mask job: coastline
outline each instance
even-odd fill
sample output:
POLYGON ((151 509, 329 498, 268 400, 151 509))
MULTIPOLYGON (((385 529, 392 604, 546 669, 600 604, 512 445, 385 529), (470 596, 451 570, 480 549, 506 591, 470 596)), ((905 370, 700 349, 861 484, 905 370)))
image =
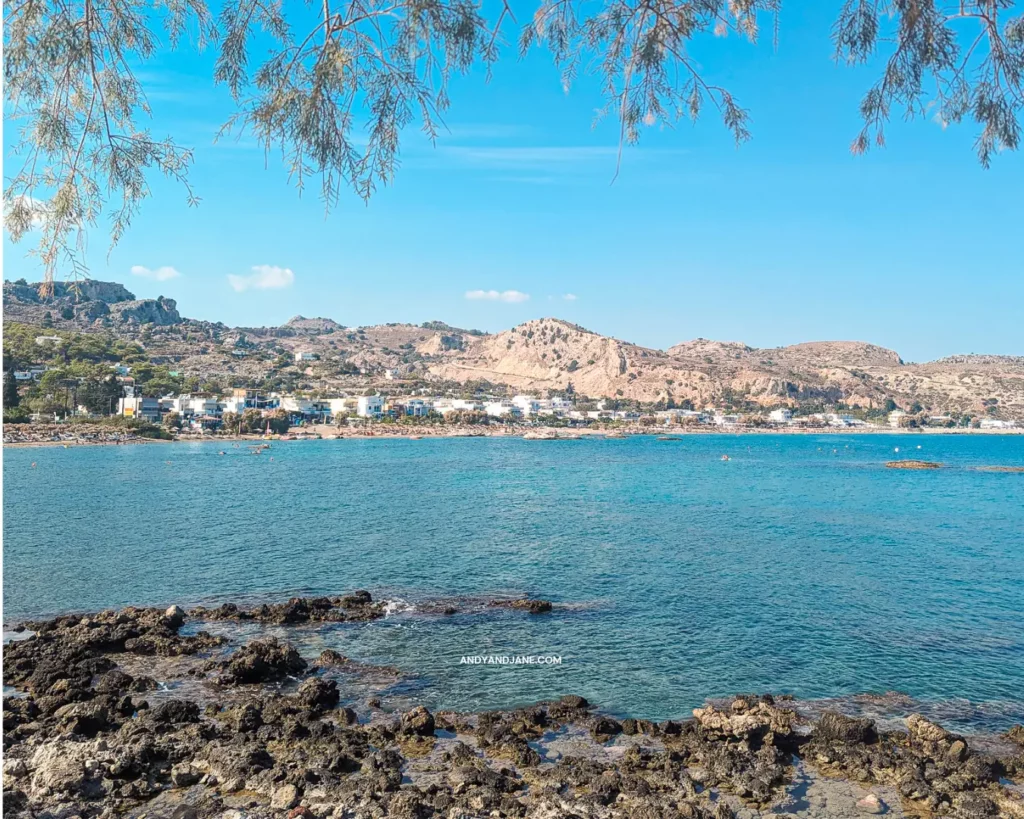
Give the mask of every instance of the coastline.
POLYGON ((107 446, 139 444, 273 442, 284 442, 308 440, 436 439, 451 438, 521 438, 525 435, 537 434, 555 439, 571 440, 575 438, 610 438, 670 435, 674 437, 711 435, 730 436, 755 435, 893 435, 1012 436, 1024 434, 1024 429, 1003 430, 927 428, 906 429, 892 428, 838 428, 832 427, 810 428, 761 428, 749 427, 729 429, 718 428, 700 429, 685 426, 629 427, 606 429, 525 426, 493 428, 482 426, 445 427, 438 425, 409 426, 381 425, 368 430, 342 428, 330 425, 312 427, 295 427, 286 435, 223 435, 219 434, 178 436, 171 440, 128 436, 118 440, 93 440, 86 438, 3 442, 4 448, 107 446))
MULTIPOLYGON (((774 815, 847 819, 868 813, 948 815, 962 819, 1024 816, 1024 727, 989 740, 954 733, 922 715, 908 712, 895 727, 867 717, 840 713, 829 703, 810 715, 788 696, 746 695, 709 703, 675 719, 656 721, 611 716, 577 695, 489 712, 436 711, 396 698, 396 669, 365 665, 330 649, 304 656, 289 642, 304 629, 323 627, 371 628, 388 615, 386 603, 360 590, 346 595, 250 606, 139 608, 66 616, 31 624, 35 633, 4 647, 4 677, 20 694, 4 697, 5 815, 74 812, 186 817, 339 817, 371 816, 622 817, 682 816, 691 819, 754 819, 774 815)), ((542 600, 504 599, 484 602, 480 616, 550 617, 551 605, 542 600)), ((443 600, 433 616, 449 616, 443 600)))

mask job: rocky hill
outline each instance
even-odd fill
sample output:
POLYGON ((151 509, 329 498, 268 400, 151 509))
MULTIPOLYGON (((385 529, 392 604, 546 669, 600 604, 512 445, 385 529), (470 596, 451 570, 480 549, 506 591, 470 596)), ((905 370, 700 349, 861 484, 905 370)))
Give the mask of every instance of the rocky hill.
POLYGON ((99 327, 123 330, 149 324, 161 326, 180 324, 183 320, 176 308, 176 301, 164 298, 140 300, 120 284, 90 280, 75 282, 55 282, 53 297, 44 299, 40 294, 40 284, 29 284, 21 280, 15 282, 4 282, 3 301, 5 315, 8 319, 27 323, 40 324, 46 320, 60 319, 70 328, 93 330, 99 327))
POLYGON ((322 390, 380 385, 386 377, 422 384, 486 382, 519 391, 565 390, 570 384, 579 395, 648 401, 748 407, 844 405, 878 410, 891 401, 906 409, 917 408, 933 413, 981 413, 1024 421, 1024 357, 964 355, 923 364, 906 364, 895 351, 857 341, 812 342, 763 350, 740 343, 694 339, 663 350, 642 347, 553 318, 537 319, 496 334, 461 329, 436 321, 421 325, 391 324, 349 329, 331 319, 295 317, 279 327, 233 327, 183 318, 172 299, 138 300, 120 284, 86 281, 76 287, 59 283, 53 299, 40 299, 37 285, 4 282, 5 320, 87 333, 108 332, 141 345, 154 363, 171 364, 181 373, 238 382, 288 376, 292 383, 322 390), (309 353, 313 356, 296 363, 296 353, 309 353))

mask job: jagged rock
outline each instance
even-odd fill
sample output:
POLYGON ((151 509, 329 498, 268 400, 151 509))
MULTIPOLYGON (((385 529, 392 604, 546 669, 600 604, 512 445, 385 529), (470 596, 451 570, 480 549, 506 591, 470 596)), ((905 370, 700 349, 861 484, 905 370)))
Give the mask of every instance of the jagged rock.
POLYGON ((99 319, 109 315, 110 311, 109 306, 105 302, 98 300, 93 300, 77 304, 73 308, 75 317, 80 319, 91 320, 99 319))
POLYGON ((270 805, 272 809, 283 810, 287 810, 293 808, 298 802, 300 798, 300 794, 297 787, 291 784, 286 784, 276 789, 273 794, 270 805))
POLYGON ((86 777, 84 759, 87 752, 85 746, 73 743, 57 742, 41 746, 33 755, 30 766, 32 773, 31 787, 35 797, 39 798, 50 793, 71 793, 80 789, 86 777))
POLYGON ((157 723, 175 724, 194 723, 199 720, 199 706, 194 702, 175 699, 170 699, 158 705, 149 712, 149 719, 157 723))
POLYGON ((202 775, 188 762, 183 762, 172 767, 170 776, 172 784, 176 787, 187 787, 194 784, 199 781, 202 775))
POLYGON ((878 739, 874 721, 864 718, 852 718, 832 711, 824 713, 814 727, 813 734, 815 738, 824 741, 848 743, 871 743, 878 739))
POLYGON ((68 730, 72 733, 91 737, 108 726, 110 722, 110 715, 104 703, 93 701, 71 703, 61 707, 54 713, 55 718, 66 724, 68 730))
POLYGON ((313 678, 303 682, 299 687, 295 695, 297 699, 309 708, 316 711, 324 711, 332 708, 337 705, 340 699, 337 683, 333 680, 326 680, 319 678, 313 678))
POLYGON ((593 737, 599 741, 605 741, 609 738, 622 732, 622 727, 620 723, 608 717, 598 717, 591 723, 590 730, 593 737))
POLYGON ((111 305, 111 315, 122 321, 143 324, 152 324, 164 326, 182 323, 182 319, 176 308, 176 301, 161 297, 155 300, 149 299, 122 301, 111 305))
POLYGON ((727 712, 712 705, 692 710, 699 725, 713 735, 745 739, 754 735, 763 736, 770 733, 780 737, 788 737, 792 735, 796 715, 794 711, 777 707, 773 702, 762 700, 751 701, 741 698, 734 701, 727 712))
POLYGON ((302 673, 307 668, 307 664, 293 647, 286 643, 279 643, 275 637, 264 641, 255 641, 247 644, 236 651, 229 660, 221 664, 223 672, 217 680, 221 685, 250 684, 276 680, 302 673))
POLYGON ((418 706, 402 714, 401 721, 402 730, 407 733, 411 733, 423 736, 433 735, 435 728, 435 721, 433 716, 424 706, 418 706))

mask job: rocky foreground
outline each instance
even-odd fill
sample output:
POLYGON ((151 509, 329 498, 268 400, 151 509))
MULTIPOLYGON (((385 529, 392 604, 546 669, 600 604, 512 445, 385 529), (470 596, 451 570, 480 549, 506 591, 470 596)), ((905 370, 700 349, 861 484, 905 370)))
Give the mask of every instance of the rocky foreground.
MULTIPOLYGON (((906 720, 906 731, 883 731, 871 720, 827 712, 808 724, 786 698, 748 696, 694 710, 692 720, 657 722, 604 716, 578 695, 515 710, 469 714, 427 711, 422 705, 398 714, 383 711, 378 700, 354 701, 335 671, 360 665, 329 649, 311 663, 286 641, 270 638, 232 645, 203 624, 244 623, 281 626, 374 620, 386 612, 366 591, 343 597, 304 599, 246 609, 229 604, 215 609, 128 609, 27 624, 33 635, 4 646, 4 683, 19 692, 3 699, 3 813, 5 817, 403 817, 588 817, 727 819, 791 813, 824 817, 864 814, 937 815, 974 819, 1024 816, 1024 737, 1020 725, 1005 736, 1014 751, 997 757, 973 749, 967 740, 916 714, 906 720)), ((492 601, 491 606, 542 617, 552 609, 546 601, 492 601)), ((438 605, 438 614, 453 614, 458 606, 438 605)))

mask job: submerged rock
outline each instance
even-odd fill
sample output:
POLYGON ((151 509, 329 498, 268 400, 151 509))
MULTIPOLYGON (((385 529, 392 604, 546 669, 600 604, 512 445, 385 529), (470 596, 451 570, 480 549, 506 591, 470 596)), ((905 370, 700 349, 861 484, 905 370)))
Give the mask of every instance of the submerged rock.
POLYGON ((551 613, 553 607, 550 601, 538 599, 522 598, 524 599, 502 600, 492 600, 488 605, 495 608, 502 608, 516 610, 524 610, 531 614, 551 613))
POLYGON ((190 617, 210 621, 249 621, 280 625, 293 625, 314 622, 360 622, 382 618, 386 614, 384 604, 374 602, 368 591, 358 591, 342 597, 292 598, 285 603, 265 604, 245 609, 233 603, 226 603, 212 609, 198 607, 189 612, 190 617))
POLYGON ((920 460, 907 459, 887 462, 885 466, 891 469, 926 470, 939 469, 944 465, 938 462, 932 462, 920 460))

